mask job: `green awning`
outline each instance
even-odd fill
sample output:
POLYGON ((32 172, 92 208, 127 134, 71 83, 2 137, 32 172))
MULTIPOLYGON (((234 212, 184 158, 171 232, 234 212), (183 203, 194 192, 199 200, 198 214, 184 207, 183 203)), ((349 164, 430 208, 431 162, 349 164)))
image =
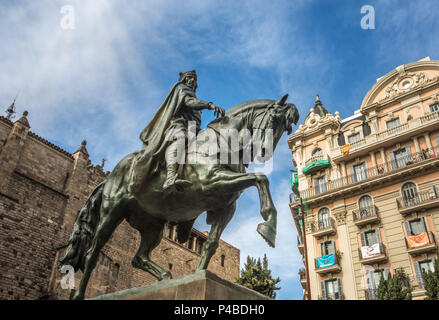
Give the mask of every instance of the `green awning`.
POLYGON ((328 160, 319 160, 313 162, 302 169, 303 174, 310 174, 314 172, 325 168, 331 166, 330 161, 328 160))
POLYGON ((296 173, 292 173, 291 176, 291 188, 294 193, 297 197, 301 197, 300 196, 298 188, 299 182, 298 178, 298 174, 296 173))

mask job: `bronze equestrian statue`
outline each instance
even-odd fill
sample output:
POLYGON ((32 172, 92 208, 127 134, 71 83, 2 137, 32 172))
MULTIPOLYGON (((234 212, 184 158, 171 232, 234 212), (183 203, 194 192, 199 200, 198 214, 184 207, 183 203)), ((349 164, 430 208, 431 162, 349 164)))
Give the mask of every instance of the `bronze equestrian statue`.
POLYGON ((211 227, 197 270, 207 269, 210 260, 217 248, 220 237, 235 211, 237 199, 246 188, 255 186, 259 192, 260 202, 260 213, 264 221, 257 226, 257 231, 271 247, 275 246, 277 215, 269 190, 269 182, 266 176, 260 173, 246 173, 245 169, 254 158, 264 162, 270 158, 283 132, 292 133, 292 123, 297 124, 299 114, 294 104, 286 103, 287 95, 278 100, 252 100, 241 103, 226 111, 210 102, 206 102, 196 98, 197 80, 195 70, 180 74, 180 80, 172 86, 165 100, 152 120, 139 136, 143 142, 142 150, 126 155, 103 182, 96 187, 78 214, 65 256, 59 262, 59 266, 70 265, 83 271, 82 280, 72 299, 83 299, 88 281, 97 261, 99 253, 118 225, 125 219, 131 226, 139 231, 141 236, 140 246, 132 262, 133 266, 148 272, 159 280, 172 278, 171 273, 151 260, 151 252, 160 242, 167 222, 177 223, 177 239, 182 243, 187 242, 196 217, 207 211, 207 222, 211 227), (209 124, 205 130, 200 130, 202 109, 213 110, 218 117, 209 124), (239 142, 237 146, 229 142, 229 137, 225 132, 243 132, 248 134, 239 135, 239 142), (218 161, 219 148, 229 161, 218 161), (205 141, 213 138, 214 143, 205 141))

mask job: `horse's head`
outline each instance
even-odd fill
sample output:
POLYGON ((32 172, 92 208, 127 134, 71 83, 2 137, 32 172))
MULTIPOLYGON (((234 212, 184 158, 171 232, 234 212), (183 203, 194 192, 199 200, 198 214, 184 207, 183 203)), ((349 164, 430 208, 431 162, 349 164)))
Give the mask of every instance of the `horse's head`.
POLYGON ((289 94, 287 94, 277 101, 267 105, 266 110, 258 116, 255 122, 255 129, 260 129, 256 133, 260 142, 260 147, 257 156, 259 161, 265 161, 271 158, 275 148, 283 133, 286 131, 288 135, 292 133, 292 123, 297 124, 299 117, 298 111, 294 104, 290 103, 286 103, 289 94))

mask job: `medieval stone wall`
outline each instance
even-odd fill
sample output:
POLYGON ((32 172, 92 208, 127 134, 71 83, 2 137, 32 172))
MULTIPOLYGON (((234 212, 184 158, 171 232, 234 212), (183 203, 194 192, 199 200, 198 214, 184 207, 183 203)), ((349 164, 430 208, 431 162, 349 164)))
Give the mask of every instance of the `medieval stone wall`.
MULTIPOLYGON (((95 166, 90 162, 85 141, 75 153, 71 154, 30 131, 30 127, 26 113, 14 123, 0 116, 0 299, 69 299, 71 290, 61 288, 60 281, 63 276, 56 267, 56 261, 63 255, 78 212, 95 186, 106 178, 106 174, 101 166, 95 166)), ((102 251, 97 265, 90 280, 86 296, 89 297, 151 283, 157 281, 152 276, 131 266, 131 260, 137 251, 140 240, 139 234, 124 221, 119 226, 102 251)), ((207 236, 193 228, 191 238, 187 243, 181 244, 175 240, 175 227, 169 225, 161 243, 152 253, 153 260, 164 267, 170 269, 175 278, 191 273, 195 270, 200 258, 199 252, 207 236)), ((239 250, 221 240, 218 250, 211 261, 209 269, 224 278, 233 281, 239 276, 239 250)), ((76 272, 75 277, 75 286, 79 284, 81 272, 76 272)))

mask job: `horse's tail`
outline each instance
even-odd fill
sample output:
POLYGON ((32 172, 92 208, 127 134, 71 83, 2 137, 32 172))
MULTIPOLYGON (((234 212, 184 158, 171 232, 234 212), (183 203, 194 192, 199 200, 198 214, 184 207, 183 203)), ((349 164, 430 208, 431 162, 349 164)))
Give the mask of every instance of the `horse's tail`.
POLYGON ((75 272, 79 269, 83 271, 84 269, 85 259, 87 252, 91 246, 97 225, 100 219, 100 208, 102 200, 102 195, 105 181, 97 186, 92 192, 83 207, 79 212, 77 216, 71 236, 70 236, 67 250, 63 258, 58 261, 58 266, 69 265, 74 268, 75 272))

